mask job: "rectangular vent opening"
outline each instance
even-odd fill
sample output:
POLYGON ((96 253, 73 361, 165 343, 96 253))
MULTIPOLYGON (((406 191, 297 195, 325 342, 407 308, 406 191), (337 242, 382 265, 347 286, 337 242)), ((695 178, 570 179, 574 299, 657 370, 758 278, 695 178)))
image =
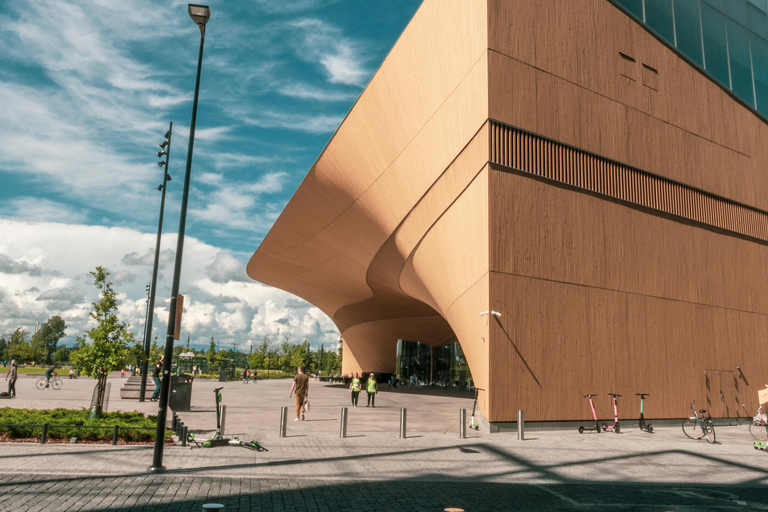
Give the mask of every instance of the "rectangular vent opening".
POLYGON ((643 67, 648 70, 656 74, 658 74, 658 71, 654 68, 644 63, 643 62, 643 67))
POLYGON ((633 63, 637 62, 636 61, 636 60, 629 56, 621 52, 619 52, 620 57, 624 59, 633 63))

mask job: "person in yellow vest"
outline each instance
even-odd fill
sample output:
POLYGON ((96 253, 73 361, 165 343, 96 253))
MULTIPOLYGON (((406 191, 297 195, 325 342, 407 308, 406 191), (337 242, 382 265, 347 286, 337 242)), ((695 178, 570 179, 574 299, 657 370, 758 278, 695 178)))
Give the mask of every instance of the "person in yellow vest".
POLYGON ((377 392, 377 383, 375 377, 373 373, 371 373, 368 379, 366 388, 368 400, 368 406, 375 407, 375 396, 377 392))
POLYGON ((358 400, 361 387, 361 382, 358 373, 354 373, 352 380, 350 384, 350 389, 352 405, 353 407, 357 407, 358 400))

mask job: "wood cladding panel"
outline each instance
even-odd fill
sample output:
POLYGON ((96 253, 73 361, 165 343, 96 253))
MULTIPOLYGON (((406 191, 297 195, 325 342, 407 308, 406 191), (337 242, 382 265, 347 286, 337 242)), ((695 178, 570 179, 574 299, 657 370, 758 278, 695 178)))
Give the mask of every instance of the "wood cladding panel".
MULTIPOLYGON (((768 335, 768 316, 624 293, 491 272, 491 305, 503 314, 491 323, 490 334, 489 378, 492 383, 502 380, 508 384, 492 386, 489 398, 490 421, 515 421, 517 410, 524 410, 528 421, 590 421, 590 408, 583 394, 598 394, 595 402, 599 418, 608 420, 613 416, 609 392, 622 394, 619 411, 622 420, 637 419, 639 410, 635 393, 652 393, 646 405, 646 415, 655 418, 678 418, 687 416, 690 399, 703 407, 706 399, 704 372, 709 368, 734 371, 740 365, 746 378, 737 379, 738 398, 750 410, 756 409, 757 390, 764 384, 754 380, 768 363, 768 358, 754 350, 754 342, 768 335)), ((721 415, 713 409, 715 418, 721 415)))
POLYGON ((301 296, 332 317, 340 307, 370 298, 373 292, 365 280, 372 260, 403 219, 487 119, 486 10, 483 2, 446 1, 426 2, 419 10, 339 128, 249 263, 247 270, 251 277, 301 296))
POLYGON ((491 121, 490 136, 490 149, 491 161, 498 164, 631 203, 764 241, 768 241, 768 212, 760 211, 743 204, 737 204, 727 199, 615 162, 515 128, 491 121))
POLYGON ((489 0, 489 117, 534 133, 569 144, 640 169, 768 211, 768 180, 764 180, 764 163, 768 158, 768 126, 749 109, 736 102, 719 84, 680 58, 675 52, 609 2, 602 0, 549 0, 531 3, 508 0, 489 0), (515 26, 527 23, 536 28, 535 36, 524 30, 509 31, 510 19, 516 19, 515 26), (652 74, 658 83, 655 90, 643 84, 642 74, 652 74), (625 78, 627 64, 636 80, 625 78))
MULTIPOLYGON (((648 410, 656 418, 682 418, 691 399, 703 404, 704 369, 748 367, 739 383, 739 400, 751 404, 761 383, 749 379, 768 364, 768 357, 755 350, 768 333, 768 280, 762 271, 768 255, 767 245, 677 221, 673 217, 649 215, 646 211, 552 184, 544 179, 492 167, 489 175, 491 248, 490 307, 503 314, 490 329, 489 381, 509 380, 509 386, 495 386, 489 396, 490 421, 514 421, 518 409, 526 410, 526 420, 588 420, 590 409, 581 395, 599 393, 598 411, 602 418, 610 417, 609 391, 624 395, 622 417, 636 417, 635 392, 651 392, 648 410)), ((621 185, 606 189, 621 194, 621 185)))

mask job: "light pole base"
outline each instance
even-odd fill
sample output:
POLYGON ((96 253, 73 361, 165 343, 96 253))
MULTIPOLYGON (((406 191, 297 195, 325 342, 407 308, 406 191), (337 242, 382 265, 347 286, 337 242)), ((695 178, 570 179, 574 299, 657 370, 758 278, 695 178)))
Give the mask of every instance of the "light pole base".
POLYGON ((166 470, 165 466, 149 466, 147 469, 148 472, 155 473, 164 473, 166 470))

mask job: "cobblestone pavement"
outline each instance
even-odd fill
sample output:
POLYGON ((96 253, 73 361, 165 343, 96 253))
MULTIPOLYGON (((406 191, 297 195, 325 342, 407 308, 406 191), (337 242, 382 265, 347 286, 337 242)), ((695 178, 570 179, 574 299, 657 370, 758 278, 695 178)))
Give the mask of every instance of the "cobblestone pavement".
MULTIPOLYGON (((420 395, 415 391, 382 394, 379 408, 350 410, 349 438, 338 438, 338 409, 349 398, 343 387, 313 387, 313 409, 305 422, 289 422, 288 437, 279 438, 275 411, 288 403, 286 381, 255 389, 228 383, 224 401, 232 407, 226 433, 260 441, 269 451, 257 452, 235 447, 205 448, 170 446, 164 450, 165 474, 150 474, 146 469, 152 462, 152 447, 71 444, 0 443, 0 511, 199 511, 204 503, 222 503, 228 511, 442 511, 453 506, 468 511, 546 511, 597 510, 704 512, 768 509, 768 453, 754 450, 746 425, 717 428, 718 443, 713 445, 686 439, 678 426, 657 426, 652 435, 640 431, 627 420, 621 434, 579 434, 573 430, 528 433, 525 442, 513 435, 470 432, 468 439, 459 439, 456 423, 457 409, 467 405, 467 397, 420 395), (409 424, 407 439, 398 439, 397 413, 404 405, 419 420, 409 424)), ((205 383, 199 407, 180 416, 203 435, 215 418, 205 399, 216 383, 205 383)), ((37 408, 57 406, 57 401, 48 403, 30 393, 37 408)))

